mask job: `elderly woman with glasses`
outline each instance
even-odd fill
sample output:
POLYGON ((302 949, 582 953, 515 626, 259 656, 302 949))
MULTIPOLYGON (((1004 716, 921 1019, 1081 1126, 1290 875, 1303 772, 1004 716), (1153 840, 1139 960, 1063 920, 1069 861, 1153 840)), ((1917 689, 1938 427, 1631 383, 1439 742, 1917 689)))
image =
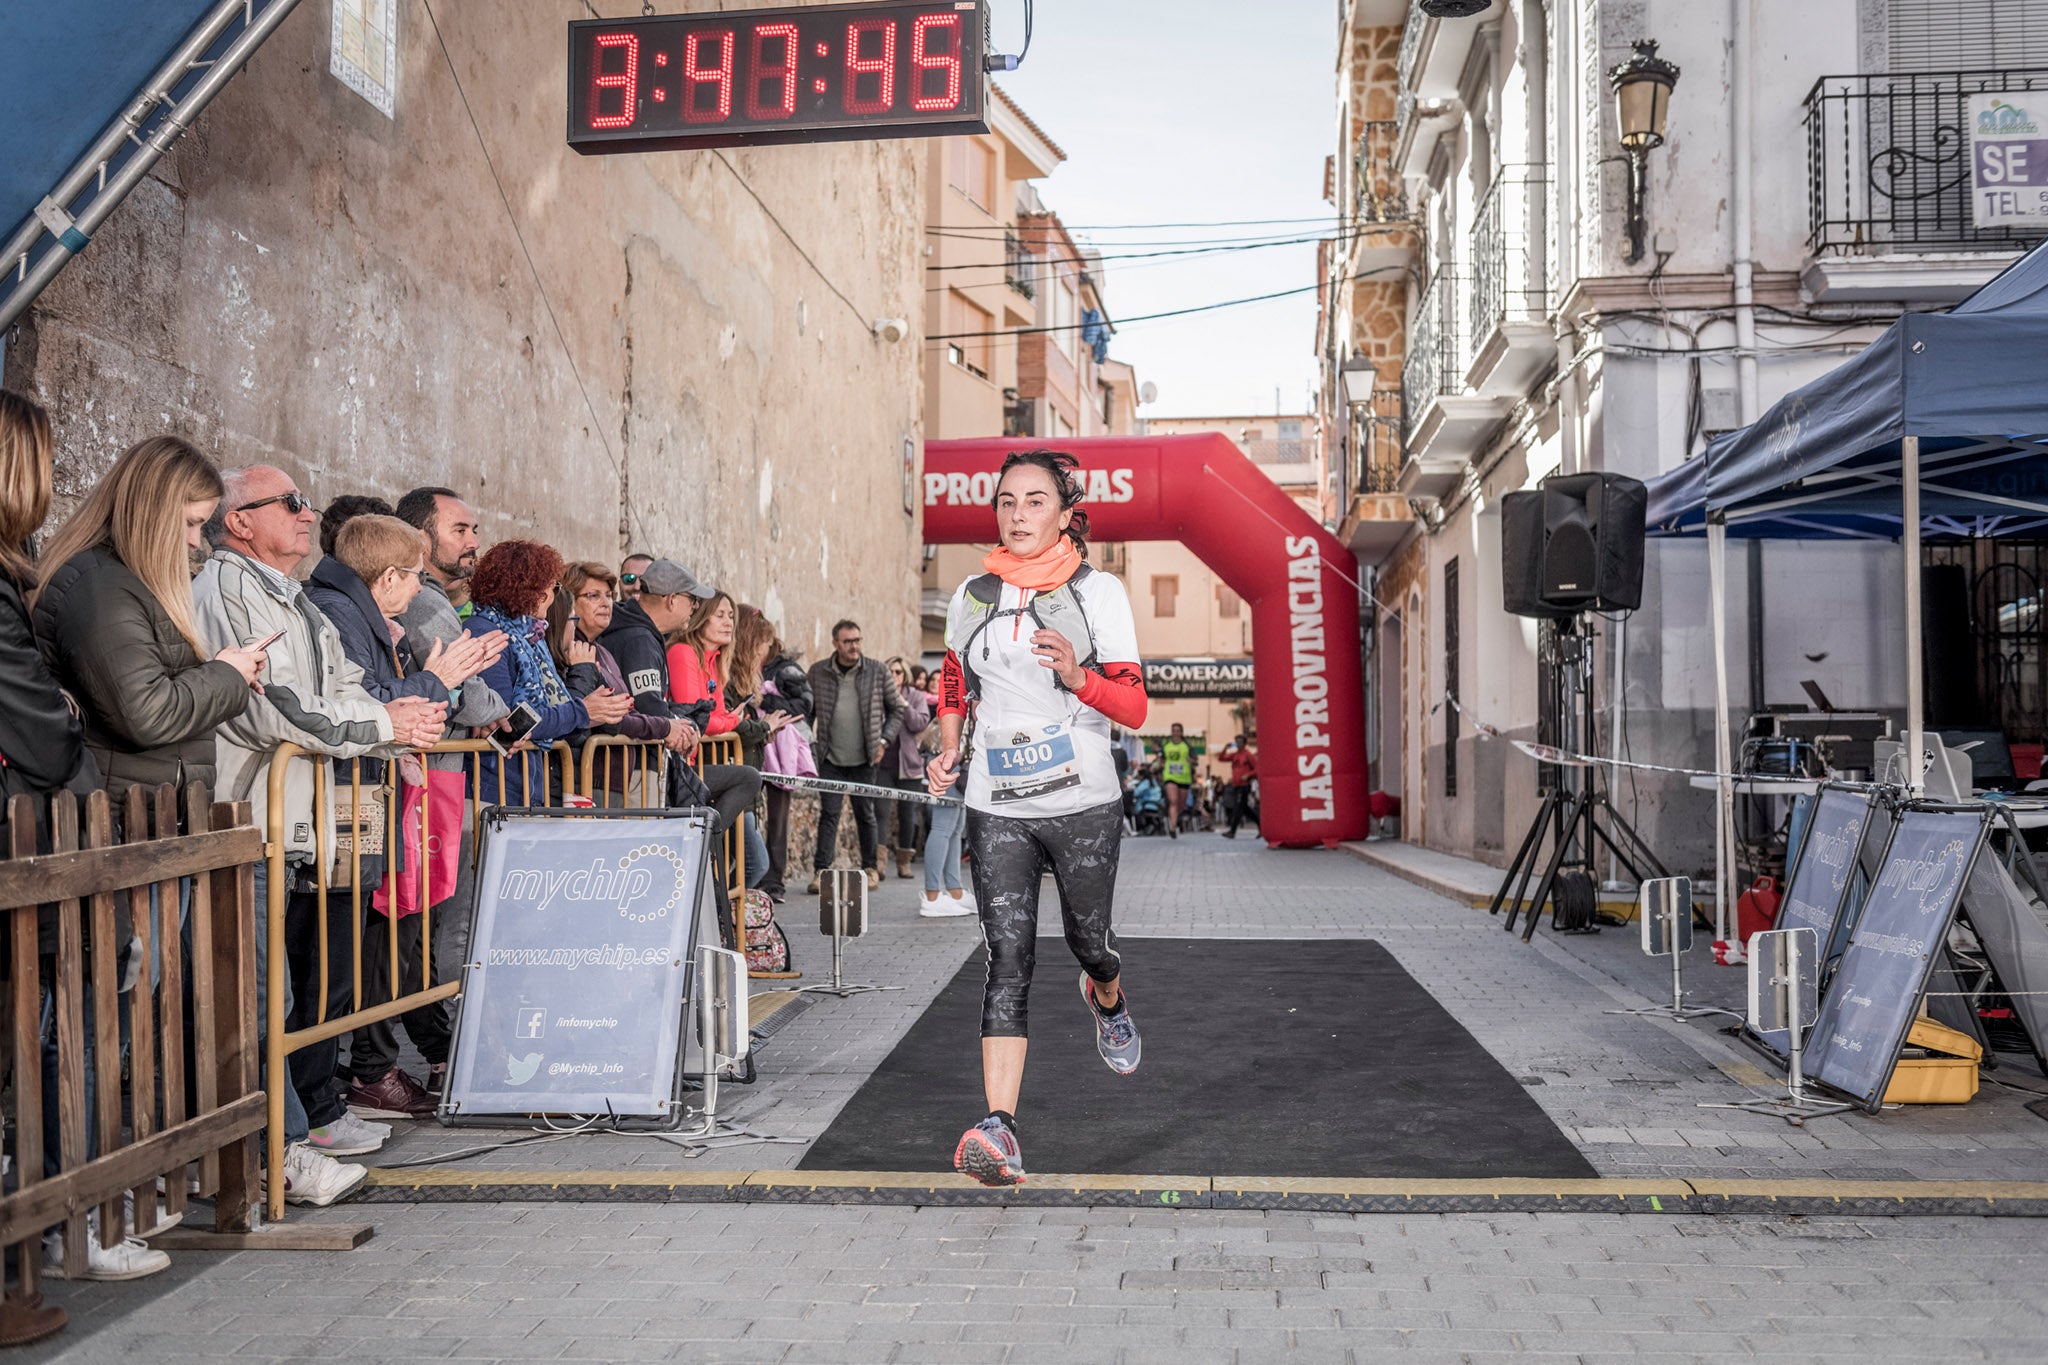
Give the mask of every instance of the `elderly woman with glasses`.
POLYGON ((638 743, 658 743, 667 739, 671 720, 637 711, 616 659, 598 640, 611 623, 619 579, 600 563, 586 561, 568 565, 547 614, 549 650, 570 691, 585 702, 596 734, 621 736, 638 743), (593 700, 600 688, 612 695, 593 700))

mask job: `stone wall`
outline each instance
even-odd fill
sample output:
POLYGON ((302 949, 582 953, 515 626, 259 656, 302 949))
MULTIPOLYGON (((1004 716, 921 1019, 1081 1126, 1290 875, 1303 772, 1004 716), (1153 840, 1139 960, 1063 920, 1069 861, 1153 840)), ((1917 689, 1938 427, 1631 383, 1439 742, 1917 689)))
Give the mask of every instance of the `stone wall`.
POLYGON ((397 116, 389 119, 328 75, 328 5, 302 5, 30 313, 6 356, 5 384, 38 395, 57 419, 62 510, 131 442, 166 429, 193 437, 225 466, 267 461, 286 467, 316 501, 363 490, 392 497, 422 482, 455 486, 479 503, 488 539, 543 537, 571 556, 616 560, 626 548, 666 552, 778 618, 786 639, 816 657, 833 618, 858 615, 877 654, 916 647, 919 526, 905 505, 904 441, 921 442, 923 284, 920 256, 925 148, 902 141, 581 158, 563 145, 566 23, 588 13, 570 0, 438 6, 439 38, 422 7, 401 6, 397 116), (880 317, 910 319, 911 336, 892 346, 870 332, 880 317))

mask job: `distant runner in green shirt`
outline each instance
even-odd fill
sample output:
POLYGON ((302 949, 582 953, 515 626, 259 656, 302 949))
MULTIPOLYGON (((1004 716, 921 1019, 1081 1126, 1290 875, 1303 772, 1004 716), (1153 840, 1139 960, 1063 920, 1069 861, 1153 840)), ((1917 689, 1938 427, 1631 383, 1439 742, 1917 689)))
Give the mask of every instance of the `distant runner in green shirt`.
POLYGON ((1182 724, 1176 723, 1171 726, 1170 737, 1161 747, 1162 773, 1169 809, 1168 829, 1170 837, 1177 838, 1179 822, 1193 779, 1193 751, 1185 740, 1182 724))

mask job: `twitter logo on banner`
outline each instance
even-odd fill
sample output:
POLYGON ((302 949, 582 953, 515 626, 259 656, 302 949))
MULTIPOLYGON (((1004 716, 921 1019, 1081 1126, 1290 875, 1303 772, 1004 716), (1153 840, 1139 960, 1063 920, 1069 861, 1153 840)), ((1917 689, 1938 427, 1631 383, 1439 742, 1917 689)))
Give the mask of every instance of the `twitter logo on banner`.
POLYGON ((543 1059, 543 1055, 539 1053, 527 1053, 524 1058, 508 1058, 507 1069, 507 1082, 513 1085, 523 1085, 532 1080, 538 1070, 543 1059))

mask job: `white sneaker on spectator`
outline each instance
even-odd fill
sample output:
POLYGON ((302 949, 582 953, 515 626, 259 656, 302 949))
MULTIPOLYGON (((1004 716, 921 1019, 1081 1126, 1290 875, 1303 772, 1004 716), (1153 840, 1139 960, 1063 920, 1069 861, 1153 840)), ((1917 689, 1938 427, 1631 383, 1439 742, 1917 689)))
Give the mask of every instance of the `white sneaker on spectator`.
POLYGON ((372 1119, 352 1106, 347 1111, 348 1115, 362 1128, 382 1140, 390 1137, 393 1128, 390 1124, 372 1119))
POLYGON ((963 888, 956 898, 948 892, 948 899, 950 899, 966 913, 978 913, 978 905, 971 891, 963 888))
POLYGON ((288 1202, 324 1207, 352 1192, 366 1180, 367 1170, 361 1165, 336 1161, 303 1142, 287 1146, 284 1162, 285 1197, 288 1202))
POLYGON ((340 1116, 329 1124, 311 1129, 307 1139, 307 1145, 328 1156, 360 1155, 375 1152, 383 1145, 386 1136, 371 1130, 363 1120, 344 1108, 340 1116))
MULTIPOLYGON (((82 1278, 101 1281, 123 1281, 141 1278, 166 1269, 170 1263, 169 1255, 149 1247, 141 1240, 131 1237, 110 1248, 101 1247, 98 1235, 98 1211, 88 1213, 87 1266, 82 1278)), ((64 1269, 64 1234, 60 1228, 45 1233, 43 1240, 44 1273, 55 1278, 68 1278, 64 1269)))
MULTIPOLYGON (((137 1225, 133 1190, 123 1192, 124 1226, 135 1236, 145 1238, 155 1236, 176 1226, 182 1221, 183 1214, 164 1211, 160 1202, 152 1198, 150 1211, 154 1221, 152 1225, 145 1228, 137 1225)), ((157 1182, 157 1194, 162 1195, 165 1183, 160 1177, 157 1182)))
POLYGON ((937 893, 926 893, 919 908, 919 916, 928 918, 951 917, 959 917, 971 913, 971 909, 950 895, 937 893))

